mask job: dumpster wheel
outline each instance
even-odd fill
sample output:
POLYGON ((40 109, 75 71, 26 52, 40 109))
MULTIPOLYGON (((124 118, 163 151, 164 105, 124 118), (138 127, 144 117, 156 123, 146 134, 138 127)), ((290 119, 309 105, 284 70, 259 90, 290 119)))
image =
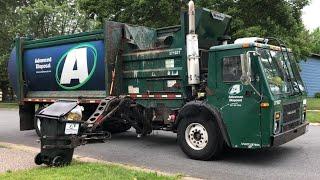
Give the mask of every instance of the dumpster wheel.
POLYGON ((52 166, 55 167, 60 167, 64 165, 65 164, 64 160, 61 156, 57 156, 53 158, 52 162, 52 166))
POLYGON ((35 160, 34 158, 35 164, 39 165, 43 164, 43 161, 41 153, 38 153, 35 158, 35 160))

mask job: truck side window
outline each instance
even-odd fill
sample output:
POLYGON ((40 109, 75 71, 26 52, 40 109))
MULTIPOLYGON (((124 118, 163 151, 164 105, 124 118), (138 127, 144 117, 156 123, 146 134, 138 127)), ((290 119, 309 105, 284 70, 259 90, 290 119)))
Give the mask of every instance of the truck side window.
POLYGON ((240 56, 233 56, 231 57, 225 57, 223 60, 223 81, 226 82, 235 82, 239 81, 242 74, 241 65, 241 61, 240 56))

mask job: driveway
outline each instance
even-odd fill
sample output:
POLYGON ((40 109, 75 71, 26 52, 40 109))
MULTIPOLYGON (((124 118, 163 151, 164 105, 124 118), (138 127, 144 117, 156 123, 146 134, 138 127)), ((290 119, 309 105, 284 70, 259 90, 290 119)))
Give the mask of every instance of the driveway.
MULTIPOLYGON (((218 161, 199 161, 188 159, 179 148, 176 142, 176 135, 170 132, 155 131, 152 135, 142 138, 137 138, 135 133, 131 131, 113 136, 111 140, 103 144, 90 144, 76 149, 77 154, 114 162, 117 162, 164 171, 172 173, 178 173, 206 179, 298 179, 320 179, 320 126, 311 126, 307 134, 294 140, 282 146, 276 148, 261 150, 234 150, 231 152, 224 153, 223 157, 218 161)), ((34 131, 19 132, 19 127, 18 110, 8 110, 0 109, 0 141, 21 144, 36 147, 40 145, 36 142, 37 137, 34 131)))

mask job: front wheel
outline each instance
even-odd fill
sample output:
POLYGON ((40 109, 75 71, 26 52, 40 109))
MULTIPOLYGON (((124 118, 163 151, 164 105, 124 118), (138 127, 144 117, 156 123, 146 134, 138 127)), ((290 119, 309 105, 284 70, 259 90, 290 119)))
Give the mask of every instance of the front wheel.
POLYGON ((220 132, 215 122, 211 120, 207 120, 204 118, 197 117, 197 118, 182 119, 179 125, 178 130, 178 142, 180 147, 184 153, 192 159, 201 160, 208 160, 217 158, 221 152, 223 148, 223 140, 220 132))

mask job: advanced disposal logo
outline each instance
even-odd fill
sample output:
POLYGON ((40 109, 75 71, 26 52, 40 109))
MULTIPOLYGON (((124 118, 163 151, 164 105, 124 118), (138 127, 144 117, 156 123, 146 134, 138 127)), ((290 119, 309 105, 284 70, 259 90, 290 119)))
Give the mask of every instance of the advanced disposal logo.
POLYGON ((71 49, 62 56, 58 62, 56 69, 56 76, 55 74, 57 84, 62 88, 68 90, 72 90, 77 89, 81 87, 88 82, 94 73, 96 68, 97 60, 97 50, 93 45, 89 44, 82 44, 77 46, 76 46, 71 49))
POLYGON ((235 84, 237 85, 233 85, 229 90, 229 95, 236 95, 240 93, 241 91, 242 93, 243 86, 240 84, 235 84))
POLYGON ((228 98, 229 100, 229 106, 232 107, 242 107, 243 97, 242 95, 238 95, 243 91, 243 85, 241 84, 236 84, 231 87, 230 88, 228 92, 229 96, 228 98))

